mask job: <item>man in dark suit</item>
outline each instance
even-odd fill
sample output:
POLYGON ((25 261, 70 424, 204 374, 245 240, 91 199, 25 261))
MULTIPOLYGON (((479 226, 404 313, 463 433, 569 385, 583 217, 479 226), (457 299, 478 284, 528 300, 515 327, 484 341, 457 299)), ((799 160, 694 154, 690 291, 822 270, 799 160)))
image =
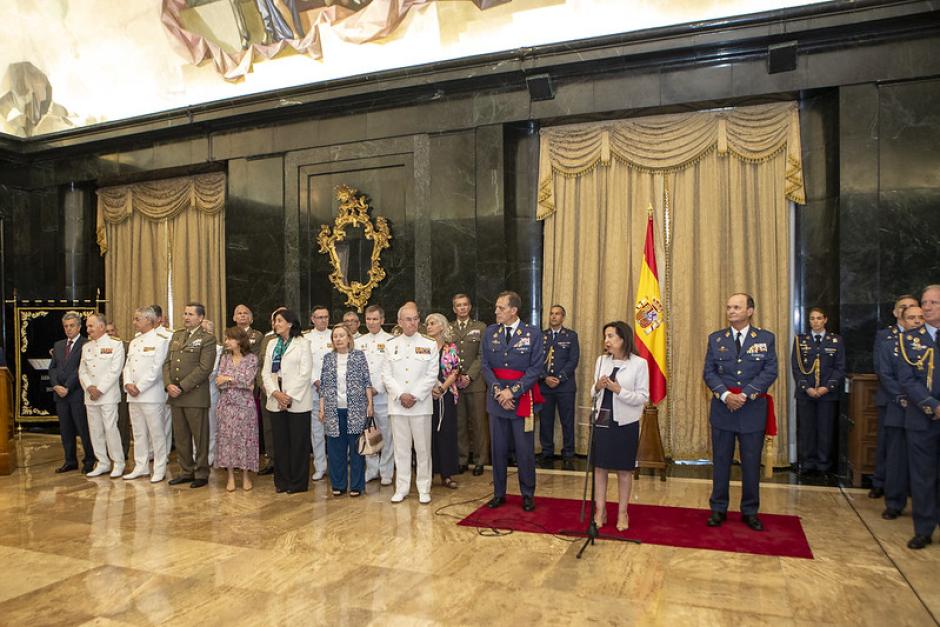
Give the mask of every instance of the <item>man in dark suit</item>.
POLYGON ((524 511, 533 511, 535 507, 534 496, 536 480, 534 448, 534 415, 542 401, 537 383, 544 361, 542 334, 537 327, 522 322, 518 316, 522 301, 517 293, 508 291, 500 294, 495 303, 496 324, 487 327, 482 342, 482 369, 487 388, 487 408, 490 418, 491 454, 493 469, 494 496, 488 504, 490 508, 500 507, 505 501, 510 440, 514 443, 518 469, 518 476, 524 511))
POLYGON ((205 317, 205 307, 199 303, 190 303, 185 306, 183 317, 184 327, 173 334, 163 370, 163 379, 172 413, 173 431, 181 474, 170 481, 171 486, 189 482, 192 489, 207 486, 209 474, 209 429, 208 410, 210 403, 209 376, 213 370, 216 358, 216 340, 213 334, 209 333, 202 328, 202 322, 205 317))
MULTIPOLYGON (((875 469, 871 479, 872 486, 868 494, 868 498, 881 498, 884 494, 884 489, 886 478, 886 467, 887 453, 885 429, 885 422, 889 400, 889 393, 880 379, 876 394, 875 401, 878 413, 877 418, 877 440, 875 469)), ((896 348, 898 344, 898 336, 904 329, 902 317, 906 308, 912 306, 919 306, 919 301, 912 295, 906 294, 898 297, 894 305, 893 314, 896 319, 896 323, 877 332, 873 350, 874 372, 878 374, 881 370, 880 357, 883 352, 881 348, 883 344, 887 343, 896 348)))
POLYGON ((550 327, 543 332, 543 344, 546 354, 543 370, 540 377, 540 386, 544 401, 540 415, 540 428, 541 462, 543 468, 552 468, 554 454, 554 430, 556 407, 562 430, 563 440, 562 454, 564 470, 574 470, 573 460, 575 452, 574 431, 576 389, 575 373, 580 357, 579 339, 576 332, 563 326, 567 311, 561 305, 555 304, 550 309, 550 327))
POLYGON ((71 310, 61 318, 66 338, 58 341, 54 344, 52 358, 49 369, 50 384, 54 392, 61 437, 65 458, 64 464, 55 470, 58 474, 78 469, 78 464, 75 439, 77 435, 81 439, 83 451, 83 473, 91 472, 94 468, 95 458, 88 425, 84 402, 84 393, 79 382, 78 373, 83 344, 87 341, 80 333, 82 319, 80 314, 71 310))
POLYGON ((778 369, 774 335, 770 332, 750 325, 756 304, 750 294, 736 293, 727 300, 726 313, 730 326, 709 335, 703 378, 713 394, 710 411, 710 422, 712 431, 713 485, 710 501, 711 514, 707 522, 710 527, 720 526, 727 518, 730 473, 736 438, 740 449, 742 484, 741 514, 743 522, 754 531, 763 531, 763 526, 758 517, 760 461, 768 415, 768 399, 766 393, 777 377, 778 369))
POLYGON ((810 333, 796 335, 791 353, 791 368, 796 385, 794 391, 797 407, 798 455, 801 472, 808 474, 826 474, 832 470, 832 448, 839 397, 845 374, 845 352, 842 338, 826 329, 828 319, 822 308, 814 307, 809 312, 810 333))
POLYGON ((940 374, 935 370, 938 363, 937 352, 940 348, 940 284, 926 287, 920 300, 925 324, 915 331, 905 331, 900 341, 901 359, 898 372, 899 380, 908 400, 905 417, 909 461, 913 519, 915 534, 906 545, 912 549, 922 549, 932 543, 932 534, 940 519, 940 374))

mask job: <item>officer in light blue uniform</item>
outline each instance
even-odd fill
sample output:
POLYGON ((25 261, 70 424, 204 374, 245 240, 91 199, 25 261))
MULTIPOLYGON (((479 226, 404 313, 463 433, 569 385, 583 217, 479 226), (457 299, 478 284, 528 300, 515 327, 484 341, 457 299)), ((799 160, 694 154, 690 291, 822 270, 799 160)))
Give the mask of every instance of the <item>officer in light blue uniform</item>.
MULTIPOLYGON (((884 476, 883 489, 886 507, 882 514, 882 519, 895 520, 905 508, 909 491, 909 470, 905 424, 906 420, 906 409, 909 403, 907 396, 900 384, 898 376, 902 355, 900 348, 899 335, 895 333, 890 336, 894 341, 886 340, 879 347, 880 354, 877 359, 879 383, 887 400, 885 409, 883 434, 885 453, 884 476)), ((915 331, 924 325, 923 313, 920 307, 912 305, 904 309, 902 324, 902 330, 915 331)))
POLYGON ((821 308, 813 307, 809 313, 810 333, 796 335, 791 355, 791 370, 796 383, 794 394, 797 404, 798 450, 801 472, 808 473, 830 473, 832 466, 832 453, 838 404, 845 373, 845 361, 844 344, 842 338, 826 330, 827 316, 821 308))
POLYGON ((909 460, 912 509, 915 534, 907 544, 910 549, 922 549, 932 542, 932 534, 940 519, 940 423, 940 374, 936 370, 940 344, 940 285, 932 285, 924 290, 920 301, 926 325, 915 331, 905 331, 900 342, 901 359, 897 375, 908 400, 905 419, 909 460))
POLYGON ((720 526, 727 518, 730 473, 736 437, 740 448, 742 483, 741 513, 743 522, 754 531, 763 531, 763 526, 758 517, 760 461, 766 424, 768 400, 765 395, 777 377, 778 369, 774 334, 750 325, 756 303, 750 295, 737 292, 728 299, 726 313, 730 326, 709 335, 703 377, 713 396, 710 409, 710 423, 712 428, 713 486, 710 502, 711 514, 707 522, 710 527, 720 526))
POLYGON ((528 417, 538 411, 538 381, 544 362, 542 334, 539 328, 522 322, 518 316, 522 301, 517 293, 506 291, 498 296, 495 306, 496 323, 487 327, 483 335, 481 367, 486 386, 487 408, 490 417, 491 459, 493 467, 494 496, 488 504, 490 508, 500 507, 505 501, 510 440, 514 443, 520 489, 523 499, 523 509, 528 512, 535 509, 534 496, 536 480, 534 448, 534 423, 528 417))
POLYGON ((543 467, 551 467, 554 455, 554 430, 556 407, 561 426, 563 439, 562 453, 564 470, 574 470, 573 461, 575 453, 574 431, 576 388, 575 373, 580 357, 580 350, 578 336, 576 332, 563 326, 566 315, 565 308, 557 304, 550 308, 550 327, 543 331, 543 342, 546 356, 540 380, 540 386, 544 401, 540 414, 539 425, 541 452, 541 462, 543 467))
MULTIPOLYGON (((877 422, 877 441, 875 469, 871 479, 872 486, 868 494, 869 498, 881 498, 884 494, 887 452, 884 430, 884 422, 890 395, 881 384, 876 392, 875 403, 878 411, 877 422)), ((906 294, 898 297, 895 303, 893 311, 897 323, 877 332, 873 352, 874 372, 879 374, 880 368, 881 345, 886 342, 894 347, 898 346, 898 334, 904 331, 902 318, 904 310, 910 306, 919 306, 919 301, 912 295, 906 294)))

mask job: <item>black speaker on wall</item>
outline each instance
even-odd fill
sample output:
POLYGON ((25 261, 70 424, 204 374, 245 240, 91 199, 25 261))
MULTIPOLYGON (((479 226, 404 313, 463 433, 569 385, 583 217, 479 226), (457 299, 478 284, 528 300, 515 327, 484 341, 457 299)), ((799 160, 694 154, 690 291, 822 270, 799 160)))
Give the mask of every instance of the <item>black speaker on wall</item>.
POLYGON ((768 47, 768 73, 773 74, 795 70, 797 65, 797 42, 787 42, 785 43, 772 45, 768 47))
POLYGON ((554 100, 555 92, 553 83, 550 74, 537 74, 539 75, 526 76, 526 84, 532 101, 554 100))

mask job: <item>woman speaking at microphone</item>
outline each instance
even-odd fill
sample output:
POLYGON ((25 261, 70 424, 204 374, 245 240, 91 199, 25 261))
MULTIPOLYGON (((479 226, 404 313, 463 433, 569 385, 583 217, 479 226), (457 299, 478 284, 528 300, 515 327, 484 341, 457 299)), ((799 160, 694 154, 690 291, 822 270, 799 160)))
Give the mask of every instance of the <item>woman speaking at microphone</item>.
POLYGON ((595 492, 595 523, 599 529, 606 524, 606 499, 608 471, 617 471, 619 489, 617 530, 622 531, 629 527, 628 506, 636 462, 639 434, 639 421, 645 405, 649 398, 648 367, 646 360, 639 356, 634 349, 632 330, 623 320, 607 323, 603 328, 605 354, 598 357, 595 367, 594 410, 606 411, 609 416, 609 428, 595 428, 594 438, 595 492))

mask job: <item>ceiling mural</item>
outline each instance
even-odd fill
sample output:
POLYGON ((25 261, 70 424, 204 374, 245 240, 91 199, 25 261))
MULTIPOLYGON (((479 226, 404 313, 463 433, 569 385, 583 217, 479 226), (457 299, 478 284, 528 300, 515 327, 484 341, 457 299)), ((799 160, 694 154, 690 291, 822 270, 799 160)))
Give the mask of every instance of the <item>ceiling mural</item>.
POLYGON ((816 3, 826 0, 132 0, 4 0, 0 5, 0 134, 27 137, 61 132, 104 122, 110 122, 342 78, 515 49, 816 3))
MULTIPOLYGON (((237 80, 247 75, 255 61, 273 58, 282 53, 292 51, 317 60, 324 58, 320 34, 321 26, 329 27, 337 38, 346 43, 359 44, 375 41, 392 34, 412 9, 436 0, 233 0, 164 0, 162 22, 181 53, 197 65, 209 58, 225 80, 237 80)), ((447 0, 471 3, 482 9, 507 3, 513 0, 447 0)))

